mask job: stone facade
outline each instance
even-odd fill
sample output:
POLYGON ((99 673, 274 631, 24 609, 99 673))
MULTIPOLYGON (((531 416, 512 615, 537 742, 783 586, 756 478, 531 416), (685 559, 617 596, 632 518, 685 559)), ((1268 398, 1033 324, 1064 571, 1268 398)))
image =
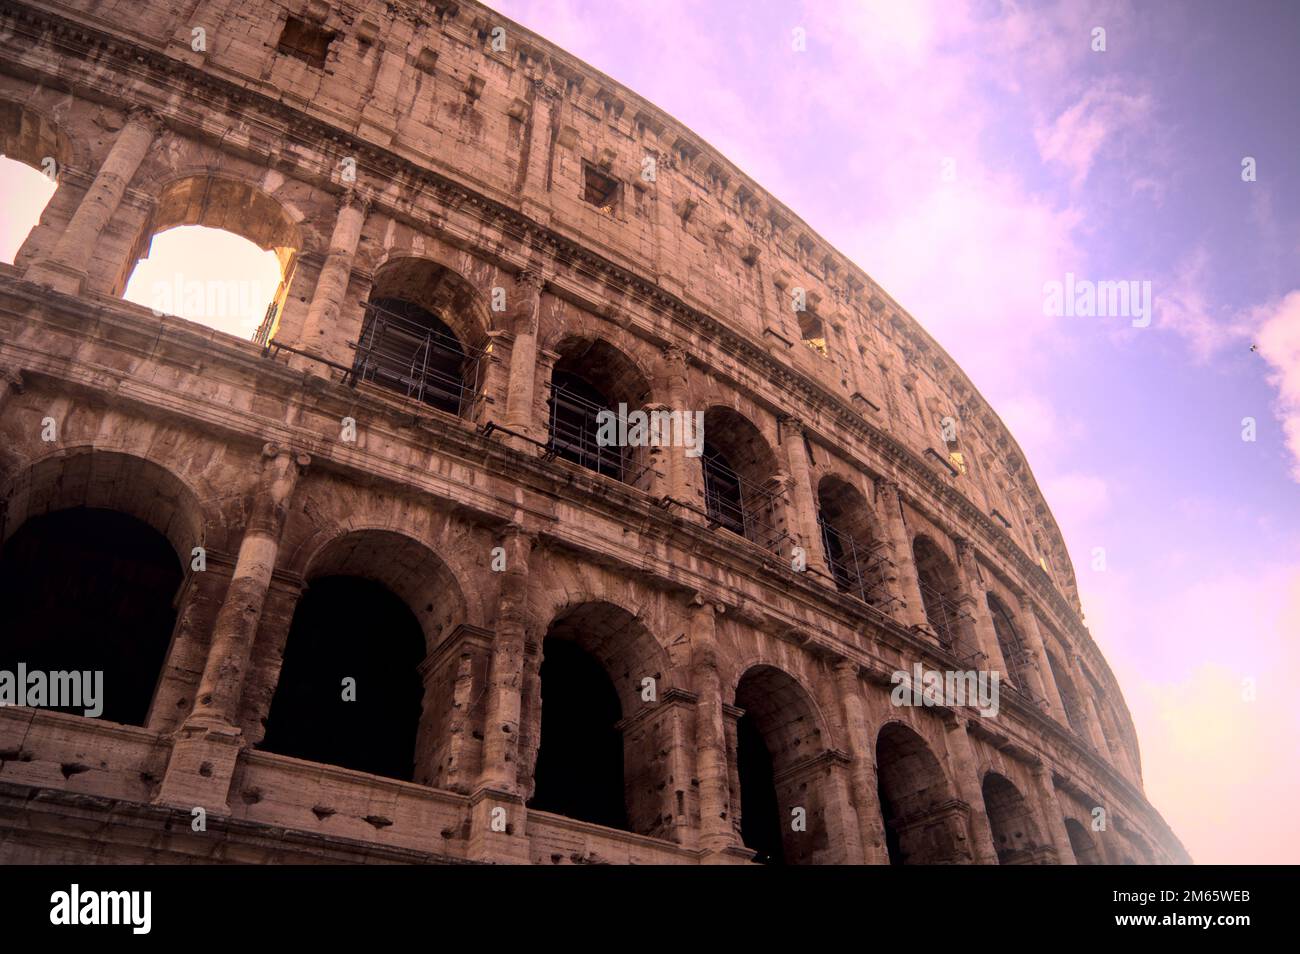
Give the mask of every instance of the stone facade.
POLYGON ((748 863, 761 854, 799 863, 1172 863, 1188 856, 1142 793, 1137 739, 1116 681, 1081 621, 1073 571, 1058 529, 1014 440, 952 360, 881 288, 702 140, 632 92, 477 2, 285 0, 1 0, 0 130, 5 155, 36 165, 55 158, 59 188, 12 265, 0 269, 0 535, 11 543, 43 517, 81 507, 127 515, 167 541, 184 574, 147 714, 135 725, 29 708, 0 708, 0 861, 748 863), (379 584, 419 629, 409 679, 419 692, 410 777, 398 778, 275 752, 276 714, 308 595, 341 578, 379 584), (227 229, 277 252, 285 280, 257 341, 245 341, 120 300, 129 276, 157 232, 188 223, 227 229), (553 810, 545 769, 563 661, 574 651, 604 672, 622 764, 617 824, 553 810), (611 472, 556 450, 552 386, 564 374, 589 383, 613 406, 704 413, 705 438, 738 480, 735 515, 721 508, 717 469, 675 447, 636 448, 611 472), (459 386, 446 402, 364 373, 379 300, 410 302, 441 320, 461 356, 459 386), (996 719, 965 706, 895 707, 890 675, 919 663, 933 670, 997 669, 1007 680, 996 719))

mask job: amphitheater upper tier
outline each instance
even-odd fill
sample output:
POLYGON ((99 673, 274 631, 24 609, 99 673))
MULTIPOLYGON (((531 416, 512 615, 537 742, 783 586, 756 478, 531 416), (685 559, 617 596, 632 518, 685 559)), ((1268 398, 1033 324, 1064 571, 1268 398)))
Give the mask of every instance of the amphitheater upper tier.
POLYGON ((98 719, 35 704, 0 707, 0 860, 634 861, 1177 863, 1187 854, 1142 794, 1138 743, 1117 682, 1082 622, 1071 559, 1017 443, 952 359, 871 279, 697 135, 610 78, 479 3, 186 0, 0 0, 0 130, 5 155, 55 176, 55 194, 10 266, 0 266, 0 587, 13 610, 0 637, 0 669, 103 670, 106 708, 98 719), (186 224, 230 231, 276 253, 281 281, 249 341, 176 316, 187 278, 154 290, 155 311, 122 299, 155 235, 186 224), (1002 694, 993 715, 972 700, 900 705, 896 672, 997 674, 1002 694), (626 430, 641 414, 680 439, 653 442, 626 430), (626 419, 618 440, 600 436, 611 409, 626 419))

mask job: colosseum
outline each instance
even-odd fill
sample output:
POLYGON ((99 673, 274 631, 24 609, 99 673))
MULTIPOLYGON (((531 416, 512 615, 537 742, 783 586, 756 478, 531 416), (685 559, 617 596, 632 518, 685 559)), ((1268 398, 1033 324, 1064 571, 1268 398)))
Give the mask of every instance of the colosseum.
POLYGON ((533 33, 470 0, 0 0, 0 133, 4 155, 55 176, 54 195, 0 281, 0 669, 18 689, 0 710, 0 862, 696 864, 1173 864, 1190 859, 1143 793, 1137 736, 1117 682, 1084 625, 1068 550, 1018 445, 958 366, 882 288, 701 138, 631 91, 533 33), (282 280, 256 333, 243 338, 122 299, 155 235, 186 224, 228 231, 276 254, 282 280), (32 674, 103 673, 99 711, 40 702, 32 674), (968 697, 901 693, 918 673, 998 675, 994 712, 968 697))

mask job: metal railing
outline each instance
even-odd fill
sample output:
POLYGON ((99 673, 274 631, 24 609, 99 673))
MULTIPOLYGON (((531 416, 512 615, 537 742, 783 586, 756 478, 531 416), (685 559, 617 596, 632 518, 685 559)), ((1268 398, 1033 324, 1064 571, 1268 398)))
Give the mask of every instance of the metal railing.
POLYGON ((355 346, 356 354, 353 371, 356 380, 370 382, 458 416, 468 416, 479 396, 482 349, 467 349, 460 341, 411 318, 368 302, 361 338, 355 346))
POLYGON ((556 455, 586 468, 622 481, 630 470, 631 448, 612 444, 602 446, 597 440, 600 425, 597 415, 610 410, 580 396, 561 385, 550 383, 550 416, 548 450, 556 455))
POLYGON ((706 510, 711 526, 724 528, 753 542, 771 552, 778 553, 785 534, 772 526, 770 515, 775 513, 776 493, 755 484, 732 469, 716 454, 703 456, 706 510))
POLYGON ((956 601, 927 583, 918 581, 928 622, 938 637, 941 647, 963 660, 973 660, 981 655, 977 646, 971 644, 965 634, 966 626, 971 620, 970 615, 959 606, 956 601))
POLYGON ((878 541, 860 548, 854 538, 836 529, 819 513, 818 520, 828 566, 837 588, 872 606, 885 607, 893 601, 883 586, 884 571, 890 563, 885 554, 885 545, 878 541))

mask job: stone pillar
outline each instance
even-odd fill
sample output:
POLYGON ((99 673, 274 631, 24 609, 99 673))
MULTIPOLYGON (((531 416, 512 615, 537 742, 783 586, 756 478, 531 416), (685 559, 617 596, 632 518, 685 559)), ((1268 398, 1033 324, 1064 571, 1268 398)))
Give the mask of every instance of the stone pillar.
POLYGON ((1032 773, 1039 817, 1055 848, 1059 862, 1063 865, 1072 865, 1077 864, 1064 823, 1064 819, 1057 797, 1050 767, 1041 762, 1033 767, 1032 773))
MULTIPOLYGON (((703 456, 687 456, 686 448, 667 448, 666 495, 682 503, 701 510, 705 507, 703 488, 703 456)), ((695 429, 695 410, 689 407, 688 360, 685 350, 676 346, 668 346, 663 350, 665 378, 668 396, 668 410, 681 413, 684 427, 690 426, 690 434, 700 443, 705 437, 702 428, 695 429), (688 416, 691 424, 685 424, 688 416)), ((675 512, 688 519, 698 519, 694 512, 683 509, 675 512)))
POLYGON ((805 441, 805 432, 802 422, 790 417, 782 418, 783 439, 790 476, 790 491, 793 516, 791 527, 805 550, 808 567, 825 575, 820 580, 832 589, 835 585, 826 559, 817 516, 817 502, 811 483, 811 474, 805 441))
POLYGON ((878 520, 892 551, 895 579, 886 581, 895 600, 893 610, 896 619, 905 626, 928 626, 909 533, 903 521, 898 485, 890 480, 879 477, 876 481, 876 509, 878 520))
POLYGON ((522 209, 525 214, 544 225, 549 224, 551 217, 549 195, 551 184, 552 154, 557 136, 556 108, 564 96, 561 91, 549 86, 542 79, 533 79, 530 112, 526 134, 526 153, 522 161, 520 188, 522 195, 522 209))
POLYGON ((878 792, 873 735, 863 696, 863 688, 859 678, 857 664, 847 660, 838 660, 834 666, 835 681, 843 716, 850 757, 850 788, 861 835, 863 857, 848 859, 853 863, 864 861, 869 864, 889 864, 878 792))
POLYGON ((125 191, 161 129, 160 121, 146 110, 132 109, 90 187, 48 257, 30 264, 23 278, 69 294, 80 294, 84 289, 87 276, 87 264, 92 260, 95 247, 104 229, 118 208, 125 191))
POLYGON ((296 346, 313 354, 344 364, 349 364, 347 342, 337 340, 338 315, 347 293, 354 258, 370 202, 361 197, 352 189, 342 197, 331 236, 328 251, 320 271, 304 325, 298 334, 286 334, 292 343, 296 337, 296 346))
POLYGON ((280 539, 300 471, 310 463, 310 457, 269 443, 263 447, 263 467, 229 587, 215 621, 207 661, 200 681, 196 707, 178 732, 157 801, 166 804, 203 807, 208 811, 227 815, 229 787, 242 741, 238 709, 255 637, 278 553, 280 539))
POLYGON ((1055 679, 1052 673, 1036 615, 1031 601, 1025 594, 1018 594, 1019 618, 1026 643, 1026 648, 1031 664, 1038 674, 1039 682, 1043 692, 1042 696, 1048 714, 1062 724, 1068 725, 1068 721, 1055 679))
POLYGON ((945 742, 953 777, 958 790, 958 795, 969 807, 969 826, 972 839, 971 849, 976 864, 997 864, 998 861, 986 808, 982 795, 982 787, 977 764, 969 738, 966 719, 954 714, 945 717, 945 742))
POLYGON ((718 608, 697 595, 688 609, 693 689, 697 696, 696 733, 696 776, 699 781, 699 793, 701 828, 699 838, 700 847, 706 852, 724 851, 736 843, 730 816, 729 776, 721 678, 719 669, 715 614, 718 608))
POLYGON ((496 628, 488 680, 482 767, 477 786, 493 788, 511 794, 519 793, 519 747, 528 601, 529 560, 536 536, 512 524, 500 540, 505 552, 505 569, 500 575, 496 628))
POLYGON ((1095 749, 1101 756, 1112 763, 1116 761, 1112 753, 1104 731, 1102 722, 1091 691, 1092 683, 1084 673, 1076 660, 1076 681, 1080 688, 1079 694, 1083 698, 1088 721, 1088 730, 1095 749))
POLYGON ((970 617, 976 644, 985 657, 985 667, 1005 674, 1009 671, 998 640, 988 603, 987 592, 982 583, 973 544, 967 538, 958 538, 956 542, 957 562, 957 572, 962 594, 961 601, 970 617))
MULTIPOLYGON (((524 300, 515 320, 514 336, 511 348, 509 378, 503 424, 510 429, 534 440, 545 440, 544 427, 536 417, 537 406, 536 401, 538 353, 537 342, 539 326, 540 298, 545 283, 542 274, 537 270, 525 269, 518 274, 516 285, 524 300)), ((528 445, 510 438, 523 451, 528 445)))
POLYGON ((191 572, 186 578, 178 603, 177 619, 162 676, 154 696, 146 723, 147 728, 160 734, 175 731, 193 709, 199 684, 206 662, 213 626, 232 576, 233 564, 227 556, 208 551, 205 556, 205 570, 191 572))

